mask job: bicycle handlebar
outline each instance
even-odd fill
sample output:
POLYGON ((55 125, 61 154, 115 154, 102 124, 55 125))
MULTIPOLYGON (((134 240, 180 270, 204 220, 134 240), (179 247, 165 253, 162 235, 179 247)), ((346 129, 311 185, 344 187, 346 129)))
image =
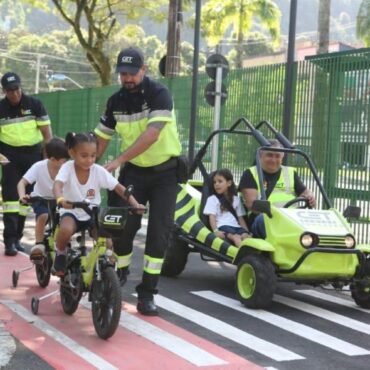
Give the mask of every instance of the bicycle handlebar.
POLYGON ((48 197, 36 196, 32 196, 28 198, 26 198, 21 200, 22 203, 27 204, 32 204, 39 201, 43 201, 49 203, 56 202, 56 199, 53 197, 48 197))

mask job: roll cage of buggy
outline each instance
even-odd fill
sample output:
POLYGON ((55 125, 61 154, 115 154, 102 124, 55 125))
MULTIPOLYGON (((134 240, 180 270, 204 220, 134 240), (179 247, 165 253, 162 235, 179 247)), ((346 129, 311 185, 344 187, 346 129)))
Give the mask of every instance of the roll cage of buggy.
POLYGON ((356 241, 347 219, 359 217, 360 207, 348 206, 342 215, 332 207, 331 201, 322 185, 317 171, 310 157, 302 151, 294 147, 290 141, 267 121, 262 121, 255 126, 242 116, 228 129, 221 129, 213 131, 198 152, 189 170, 190 178, 198 168, 203 178, 202 191, 197 190, 192 179, 185 184, 179 184, 176 206, 174 230, 170 237, 161 274, 168 276, 177 276, 184 270, 189 252, 199 252, 202 259, 226 262, 237 266, 236 289, 239 300, 248 307, 259 308, 268 306, 271 302, 278 280, 315 285, 330 283, 337 287, 342 287, 349 284, 355 302, 364 308, 370 308, 370 245, 356 245, 356 241), (203 215, 203 210, 211 185, 211 178, 202 161, 214 136, 219 134, 249 136, 254 138, 260 146, 256 152, 256 167, 259 181, 260 199, 253 202, 252 211, 263 214, 267 235, 266 239, 248 238, 244 240, 239 248, 233 245, 227 240, 217 237, 209 228, 207 217, 203 215), (287 203, 284 208, 277 208, 267 200, 263 184, 263 175, 259 154, 264 151, 281 152, 300 156, 304 159, 322 197, 323 210, 308 210, 308 202, 299 197, 287 203), (260 130, 263 126, 282 144, 281 148, 271 147, 270 143, 260 130), (303 202, 303 208, 289 208, 303 202))

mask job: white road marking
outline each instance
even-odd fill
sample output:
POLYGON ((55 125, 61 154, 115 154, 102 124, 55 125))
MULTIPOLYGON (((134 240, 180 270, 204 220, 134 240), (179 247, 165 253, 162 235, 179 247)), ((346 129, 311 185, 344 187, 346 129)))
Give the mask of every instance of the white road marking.
POLYGON ((34 326, 52 338, 66 348, 93 366, 99 369, 110 370, 117 370, 117 368, 105 360, 81 345, 37 316, 33 314, 19 304, 11 300, 0 300, 0 302, 6 306, 19 316, 28 322, 32 322, 34 326))
POLYGON ((303 302, 293 299, 285 297, 278 295, 274 295, 274 301, 278 302, 291 307, 318 317, 322 319, 330 321, 334 323, 366 334, 370 334, 370 325, 347 317, 319 307, 303 302))
POLYGON ((353 309, 369 314, 370 314, 370 309, 365 309, 358 306, 356 304, 353 300, 350 300, 327 294, 319 291, 313 290, 307 289, 309 290, 295 290, 295 292, 324 300, 330 302, 344 306, 353 309))
MULTIPOLYGON (((166 331, 150 323, 124 311, 122 313, 119 324, 124 328, 131 331, 136 334, 141 336, 157 345, 197 366, 225 365, 227 362, 211 354, 189 342, 166 331)), ((86 296, 81 300, 81 304, 86 308, 91 309, 91 303, 87 301, 86 296)))
POLYGON ((0 321, 0 368, 5 367, 10 361, 12 357, 16 350, 16 344, 14 339, 5 329, 2 323, 0 321))
POLYGON ((204 328, 250 349, 276 361, 287 361, 304 359, 305 358, 295 353, 284 348, 259 338, 232 326, 222 321, 200 312, 160 295, 157 295, 155 299, 158 306, 179 316, 187 320, 191 321, 204 328))
POLYGON ((230 308, 261 320, 306 339, 322 345, 331 349, 350 356, 366 355, 370 353, 369 351, 365 349, 339 339, 305 325, 269 312, 264 310, 258 310, 248 309, 241 305, 239 301, 220 295, 211 291, 197 291, 199 292, 191 292, 196 295, 215 302, 230 308))

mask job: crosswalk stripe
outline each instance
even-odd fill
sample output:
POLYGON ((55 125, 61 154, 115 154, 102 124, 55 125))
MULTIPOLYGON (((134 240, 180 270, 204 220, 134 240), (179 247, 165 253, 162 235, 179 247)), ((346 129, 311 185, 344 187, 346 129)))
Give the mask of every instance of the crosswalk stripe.
POLYGON ((117 368, 94 353, 79 344, 74 340, 67 336, 63 333, 56 329, 45 321, 30 312, 21 305, 11 300, 0 300, 0 303, 6 306, 16 314, 28 322, 32 322, 34 326, 52 338, 57 342, 93 366, 99 369, 110 370, 117 370, 117 368))
POLYGON ((370 354, 370 352, 365 349, 341 340, 305 325, 296 322, 266 311, 264 310, 258 310, 248 309, 242 306, 239 301, 220 295, 211 291, 196 291, 198 292, 191 292, 196 295, 223 305, 235 310, 256 318, 306 339, 322 345, 334 350, 340 352, 349 356, 364 355, 370 354))
MULTIPOLYGON (((135 316, 123 311, 120 320, 120 326, 134 333, 143 337, 157 345, 192 363, 197 366, 225 365, 227 362, 190 343, 185 340, 170 333, 135 316)), ((86 308, 91 309, 91 303, 87 301, 85 296, 80 303, 86 308)))
POLYGON ((334 296, 314 290, 308 289, 306 290, 295 290, 295 292, 324 300, 330 302, 344 306, 353 309, 369 314, 370 314, 370 309, 365 309, 356 305, 356 303, 352 300, 350 300, 334 296))
POLYGON ((16 350, 16 346, 15 342, 13 338, 4 328, 3 324, 0 321, 0 369, 4 367, 8 364, 16 350))
POLYGON ((259 353, 276 361, 287 361, 303 359, 305 358, 295 353, 284 348, 259 338, 243 331, 208 315, 188 307, 165 297, 157 294, 156 299, 156 305, 162 308, 195 323, 200 326, 205 328, 217 334, 259 353))
POLYGON ((274 295, 274 301, 275 301, 294 308, 299 310, 329 321, 333 322, 337 324, 366 334, 370 334, 370 325, 361 322, 333 312, 307 303, 292 299, 292 298, 285 297, 278 295, 274 295))

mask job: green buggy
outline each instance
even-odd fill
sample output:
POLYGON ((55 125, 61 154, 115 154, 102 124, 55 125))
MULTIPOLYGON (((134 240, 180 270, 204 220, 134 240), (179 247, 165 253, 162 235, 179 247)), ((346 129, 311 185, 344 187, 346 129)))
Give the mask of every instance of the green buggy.
POLYGON ((349 224, 348 219, 359 217, 360 207, 350 206, 341 215, 333 206, 320 180, 316 169, 308 155, 296 148, 268 122, 262 121, 255 127, 244 118, 240 118, 228 129, 222 129, 212 132, 196 156, 189 170, 190 177, 198 168, 204 180, 200 182, 191 180, 184 184, 179 185, 177 198, 174 229, 170 237, 161 275, 176 277, 185 269, 189 252, 198 252, 203 260, 213 260, 231 263, 237 267, 236 278, 236 292, 241 303, 250 308, 265 308, 271 303, 278 281, 301 283, 317 286, 324 284, 331 284, 336 288, 342 288, 349 285, 354 301, 363 308, 370 308, 370 245, 358 244, 349 224), (202 213, 210 188, 210 176, 202 161, 214 136, 219 134, 234 135, 243 135, 254 138, 260 146, 256 154, 256 164, 261 190, 261 199, 253 202, 253 211, 263 214, 267 235, 265 239, 251 238, 244 240, 239 248, 216 236, 209 228, 208 222, 202 213), (259 159, 259 152, 267 150, 287 153, 302 157, 305 161, 322 199, 322 206, 318 209, 310 209, 306 199, 299 197, 290 201, 282 208, 277 208, 268 202, 264 191, 261 165, 259 159), (283 148, 272 147, 260 130, 262 126, 274 134, 275 138, 282 144, 283 148))

